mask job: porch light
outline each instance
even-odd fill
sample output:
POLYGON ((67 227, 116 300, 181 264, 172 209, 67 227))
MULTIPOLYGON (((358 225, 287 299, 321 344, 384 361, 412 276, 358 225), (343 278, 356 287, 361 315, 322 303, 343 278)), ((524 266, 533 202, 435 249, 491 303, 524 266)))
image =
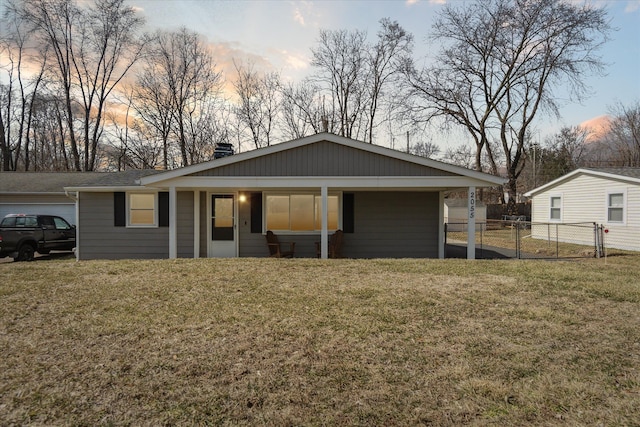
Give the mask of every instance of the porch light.
POLYGON ((244 194, 240 194, 239 197, 239 202, 243 203, 246 202, 247 198, 246 200, 246 195, 244 194))

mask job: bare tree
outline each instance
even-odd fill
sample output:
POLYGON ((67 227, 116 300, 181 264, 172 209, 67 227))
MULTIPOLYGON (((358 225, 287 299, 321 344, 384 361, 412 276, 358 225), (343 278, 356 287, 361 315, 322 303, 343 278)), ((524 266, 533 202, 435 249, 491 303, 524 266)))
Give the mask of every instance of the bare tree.
POLYGON ((39 72, 32 76, 25 72, 29 62, 35 62, 29 53, 28 44, 33 34, 33 30, 15 14, 15 9, 10 8, 4 11, 2 22, 3 30, 0 36, 0 51, 6 59, 6 63, 1 63, 0 67, 6 71, 7 83, 2 95, 3 101, 1 105, 5 106, 0 113, 0 127, 2 131, 2 136, 0 140, 0 153, 2 157, 2 170, 18 170, 21 159, 24 163, 23 168, 29 170, 29 152, 30 126, 33 114, 33 103, 38 93, 47 64, 47 47, 43 48, 39 53, 39 72))
POLYGON ((640 102, 636 101, 634 105, 626 106, 620 103, 610 108, 613 118, 610 123, 610 128, 605 140, 611 148, 615 149, 617 160, 621 166, 640 167, 640 102))
POLYGON ((164 168, 190 165, 198 160, 198 147, 202 145, 203 138, 201 133, 205 126, 205 121, 212 118, 213 107, 218 105, 217 98, 221 89, 222 77, 220 73, 216 72, 211 54, 198 34, 183 28, 176 32, 158 32, 152 40, 149 53, 145 59, 144 68, 136 83, 134 106, 137 112, 148 128, 153 130, 163 145, 164 168), (176 144, 179 154, 179 160, 172 157, 172 142, 176 144))
POLYGON ((524 167, 526 143, 534 118, 542 111, 558 115, 558 99, 554 97, 554 91, 560 87, 570 88, 573 99, 582 99, 587 92, 582 78, 588 73, 602 71, 604 64, 595 52, 606 40, 611 29, 604 9, 557 0, 534 2, 527 0, 487 0, 466 6, 451 5, 444 8, 434 26, 433 39, 444 44, 435 65, 419 70, 409 65, 407 74, 417 106, 426 112, 422 119, 441 117, 466 129, 476 145, 475 168, 482 170, 482 153, 486 152, 491 173, 497 173, 496 150, 503 154, 507 173, 510 206, 514 207, 518 178, 524 167))
MULTIPOLYGON (((367 126, 362 123, 366 118, 362 113, 366 111, 365 90, 365 83, 368 71, 367 66, 366 53, 369 48, 366 41, 366 32, 360 31, 334 30, 336 31, 321 30, 317 47, 312 48, 313 59, 312 64, 317 70, 314 79, 330 97, 331 110, 336 112, 336 119, 339 135, 351 138, 357 138, 367 126)), ((335 118, 327 118, 331 121, 335 118)))
POLYGON ((55 61, 51 70, 65 98, 67 123, 75 170, 93 170, 96 166, 96 157, 104 123, 104 113, 109 96, 139 57, 142 47, 137 31, 142 25, 142 19, 137 17, 133 8, 125 4, 123 0, 97 0, 85 7, 80 7, 74 0, 34 0, 21 3, 17 1, 12 5, 17 15, 35 28, 41 43, 50 47, 55 61), (76 117, 80 124, 80 133, 76 134, 76 117))
POLYGON ((282 98, 281 105, 282 125, 282 133, 289 138, 294 139, 325 131, 335 132, 335 122, 330 122, 328 117, 333 117, 332 111, 328 113, 324 110, 322 100, 321 89, 311 81, 306 79, 297 84, 290 83, 281 85, 280 90, 282 98))
POLYGON ((438 145, 430 141, 426 142, 420 142, 413 145, 410 149, 410 153, 416 155, 428 158, 432 158, 438 155, 440 151, 438 145))
POLYGON ((364 87, 369 89, 368 110, 368 142, 373 144, 374 128, 376 124, 376 117, 380 109, 380 105, 387 92, 385 92, 389 84, 393 84, 399 93, 398 86, 402 83, 397 79, 402 69, 402 64, 406 57, 410 56, 412 49, 413 36, 402 28, 398 23, 387 18, 382 18, 380 22, 381 28, 378 33, 378 41, 368 52, 369 76, 364 87))
POLYGON ((233 84, 239 101, 235 114, 238 120, 249 133, 255 148, 270 146, 273 131, 276 127, 276 122, 280 106, 279 92, 280 82, 280 76, 276 73, 259 74, 254 68, 253 64, 244 65, 233 61, 237 75, 233 84))

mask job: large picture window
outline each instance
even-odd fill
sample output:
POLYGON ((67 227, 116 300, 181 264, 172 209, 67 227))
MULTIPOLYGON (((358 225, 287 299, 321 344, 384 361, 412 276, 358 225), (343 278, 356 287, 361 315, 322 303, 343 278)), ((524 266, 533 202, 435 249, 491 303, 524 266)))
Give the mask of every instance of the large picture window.
MULTIPOLYGON (((301 232, 309 232, 320 231, 322 228, 322 199, 320 195, 314 194, 299 194, 265 194, 265 210, 266 230, 278 231, 301 232)), ((328 195, 328 222, 327 226, 328 230, 333 231, 339 228, 339 195, 328 195)))
POLYGON ((136 227, 153 226, 157 225, 156 219, 157 199, 156 193, 129 193, 128 204, 128 225, 136 227))

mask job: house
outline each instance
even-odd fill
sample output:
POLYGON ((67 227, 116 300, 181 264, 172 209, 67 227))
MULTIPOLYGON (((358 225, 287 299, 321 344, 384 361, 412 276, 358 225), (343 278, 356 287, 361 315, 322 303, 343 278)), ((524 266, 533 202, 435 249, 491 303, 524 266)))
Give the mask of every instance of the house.
MULTIPOLYGON (((401 257, 444 257, 444 196, 447 191, 468 189, 473 198, 476 187, 503 185, 504 179, 486 174, 327 133, 311 136, 170 171, 135 171, 138 175, 119 174, 79 186, 70 186, 65 189, 77 195, 77 255, 80 260, 98 258, 263 257, 268 255, 265 237, 266 230, 272 230, 283 240, 296 241, 295 257, 316 257, 315 242, 320 242, 322 258, 327 257, 327 240, 334 230, 341 229, 344 233, 343 256, 355 258, 401 257)), ((474 258, 473 232, 468 257, 474 258)), ((475 220, 471 209, 471 223, 475 220)))
MULTIPOLYGON (((603 225, 606 231, 604 243, 606 247, 631 250, 640 250, 640 168, 581 168, 524 194, 532 200, 532 238, 545 238, 553 229, 553 224, 594 224, 603 225), (542 226, 535 223, 546 223, 542 226)), ((574 234, 573 238, 565 237, 559 240, 574 243, 592 244, 594 238, 592 229, 585 228, 584 235, 574 234)))
POLYGON ((76 224, 76 218, 75 201, 72 195, 65 191, 64 186, 76 186, 86 184, 105 174, 88 172, 0 172, 0 218, 12 213, 17 214, 21 213, 28 214, 45 214, 61 216, 72 224, 76 224))

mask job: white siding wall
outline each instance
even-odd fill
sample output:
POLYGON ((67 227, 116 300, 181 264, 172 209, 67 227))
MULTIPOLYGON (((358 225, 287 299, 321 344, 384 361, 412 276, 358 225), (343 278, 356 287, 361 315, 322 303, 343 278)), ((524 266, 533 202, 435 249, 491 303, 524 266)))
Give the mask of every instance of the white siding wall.
MULTIPOLYGON (((588 222, 602 224, 609 230, 605 242, 607 247, 632 250, 640 250, 640 185, 636 185, 626 182, 581 174, 568 181, 555 186, 535 195, 532 200, 532 222, 537 223, 553 223, 549 218, 550 204, 550 196, 562 196, 562 204, 561 223, 583 223, 588 222), (613 192, 626 192, 625 220, 625 224, 607 222, 607 194, 613 192)), ((548 226, 532 225, 532 237, 546 239, 549 231, 548 226)), ((583 238, 590 242, 594 241, 591 233, 584 232, 584 236, 574 236, 574 240, 567 236, 563 236, 560 232, 560 241, 573 241, 579 238, 583 238)), ((555 235, 552 228, 551 233, 553 239, 555 235)))

